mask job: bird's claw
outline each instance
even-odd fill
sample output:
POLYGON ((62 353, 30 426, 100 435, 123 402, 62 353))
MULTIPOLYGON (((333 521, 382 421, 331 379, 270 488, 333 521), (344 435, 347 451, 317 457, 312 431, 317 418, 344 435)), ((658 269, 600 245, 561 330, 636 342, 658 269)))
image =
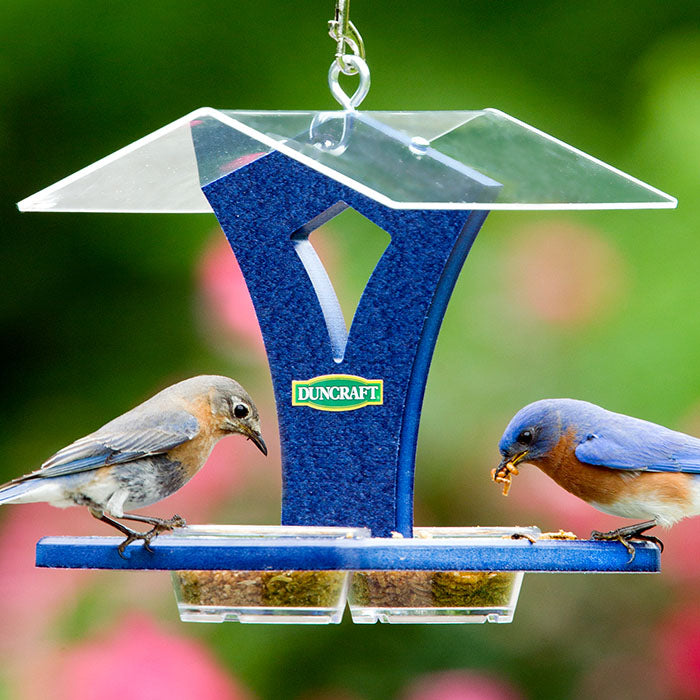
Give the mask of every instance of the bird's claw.
POLYGON ((141 533, 134 531, 133 533, 128 535, 118 546, 118 551, 119 555, 122 559, 126 559, 125 551, 126 547, 134 541, 141 537, 141 533))
POLYGON ((143 540, 143 546, 149 553, 155 552, 151 546, 151 541, 160 534, 164 532, 173 530, 175 528, 186 526, 186 522, 180 515, 175 515, 169 519, 153 519, 154 525, 150 530, 144 532, 132 531, 118 547, 118 553, 122 558, 126 558, 124 553, 127 546, 137 540, 143 540))
POLYGON ((171 527, 170 529, 186 527, 187 524, 184 518, 176 514, 170 520, 171 527))
POLYGON ((591 532, 591 539, 599 541, 619 541, 625 548, 629 554, 629 558, 626 564, 630 564, 634 559, 636 555, 636 551, 629 541, 630 535, 626 536, 617 530, 606 532, 594 531, 591 532))
POLYGON ((151 536, 155 536, 160 533, 173 530, 174 528, 185 527, 187 522, 180 516, 176 514, 171 519, 153 519, 153 528, 148 532, 154 534, 151 536))
POLYGON ((639 525, 634 525, 620 528, 607 532, 591 531, 591 539, 601 541, 618 541, 624 546, 630 555, 627 564, 629 564, 635 559, 636 551, 630 541, 634 539, 651 542, 659 547, 660 551, 663 552, 664 546, 662 541, 656 536, 644 534, 646 531, 655 526, 656 522, 646 522, 639 525))
POLYGON ((635 559, 636 555, 636 551, 629 541, 625 539, 622 535, 621 535, 616 538, 626 549, 629 555, 627 562, 628 565, 635 559))
POLYGON ((664 545, 662 541, 657 537, 652 535, 639 534, 635 537, 638 539, 651 542, 659 547, 660 552, 664 552, 664 545))

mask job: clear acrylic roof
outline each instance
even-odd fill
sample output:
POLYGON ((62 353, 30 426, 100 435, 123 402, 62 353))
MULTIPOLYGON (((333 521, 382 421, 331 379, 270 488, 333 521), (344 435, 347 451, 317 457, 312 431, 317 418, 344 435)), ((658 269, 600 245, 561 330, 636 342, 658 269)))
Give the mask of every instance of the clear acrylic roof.
POLYGON ((21 211, 147 212, 194 213, 212 211, 200 187, 274 149, 394 209, 609 209, 664 208, 677 206, 674 198, 498 110, 419 112, 277 112, 231 111, 201 108, 137 141, 18 203, 21 211))

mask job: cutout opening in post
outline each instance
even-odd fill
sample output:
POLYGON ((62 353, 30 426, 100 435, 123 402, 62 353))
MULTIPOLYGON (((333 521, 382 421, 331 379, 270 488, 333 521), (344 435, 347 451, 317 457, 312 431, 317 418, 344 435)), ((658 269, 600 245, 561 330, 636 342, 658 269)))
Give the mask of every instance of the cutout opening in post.
POLYGON ((350 327, 367 282, 391 240, 389 234, 347 204, 341 201, 294 232, 291 237, 295 250, 306 270, 319 302, 327 328, 334 361, 339 364, 343 361, 350 327), (346 261, 344 265, 353 269, 334 285, 328 273, 333 266, 328 259, 329 239, 333 246, 343 249, 337 257, 346 261), (362 250, 361 254, 353 256, 352 250, 362 250), (333 227, 325 225, 334 218, 333 227), (364 270, 357 270, 356 260, 364 270), (371 267, 367 269, 366 261, 371 261, 371 267), (352 240, 349 231, 352 227, 352 240), (313 233, 314 242, 310 240, 313 233), (346 215, 338 216, 347 211, 346 215))

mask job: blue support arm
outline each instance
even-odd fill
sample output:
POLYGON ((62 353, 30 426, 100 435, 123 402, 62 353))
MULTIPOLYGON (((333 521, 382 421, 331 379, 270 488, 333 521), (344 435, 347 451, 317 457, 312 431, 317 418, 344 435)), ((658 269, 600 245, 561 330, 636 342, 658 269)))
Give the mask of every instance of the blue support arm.
POLYGON ((173 535, 162 535, 151 543, 154 552, 149 552, 138 542, 126 547, 125 558, 120 557, 116 549, 122 538, 102 537, 45 537, 37 543, 36 562, 40 567, 134 570, 427 570, 634 573, 654 573, 660 571, 660 551, 651 543, 633 543, 636 555, 630 563, 628 551, 620 543, 583 540, 570 541, 548 540, 536 541, 502 539, 495 543, 467 543, 463 540, 407 538, 326 539, 254 538, 234 541, 205 537, 190 538, 173 535))

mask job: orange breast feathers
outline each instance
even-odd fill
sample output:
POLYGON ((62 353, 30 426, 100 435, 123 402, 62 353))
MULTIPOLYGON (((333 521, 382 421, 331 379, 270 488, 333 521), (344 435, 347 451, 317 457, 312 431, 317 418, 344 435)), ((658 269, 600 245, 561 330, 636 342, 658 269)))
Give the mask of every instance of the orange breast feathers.
POLYGON ((199 424, 199 433, 192 439, 169 451, 168 455, 170 459, 180 462, 190 478, 202 467, 215 444, 223 435, 212 415, 211 407, 208 398, 200 398, 185 407, 188 412, 195 416, 199 424))
POLYGON ((692 475, 683 473, 632 471, 590 465, 580 462, 575 454, 576 443, 572 431, 562 437, 556 447, 544 458, 532 462, 565 489, 571 493, 586 501, 602 505, 611 505, 619 501, 632 499, 642 501, 646 498, 651 498, 684 508, 692 506, 692 475))

